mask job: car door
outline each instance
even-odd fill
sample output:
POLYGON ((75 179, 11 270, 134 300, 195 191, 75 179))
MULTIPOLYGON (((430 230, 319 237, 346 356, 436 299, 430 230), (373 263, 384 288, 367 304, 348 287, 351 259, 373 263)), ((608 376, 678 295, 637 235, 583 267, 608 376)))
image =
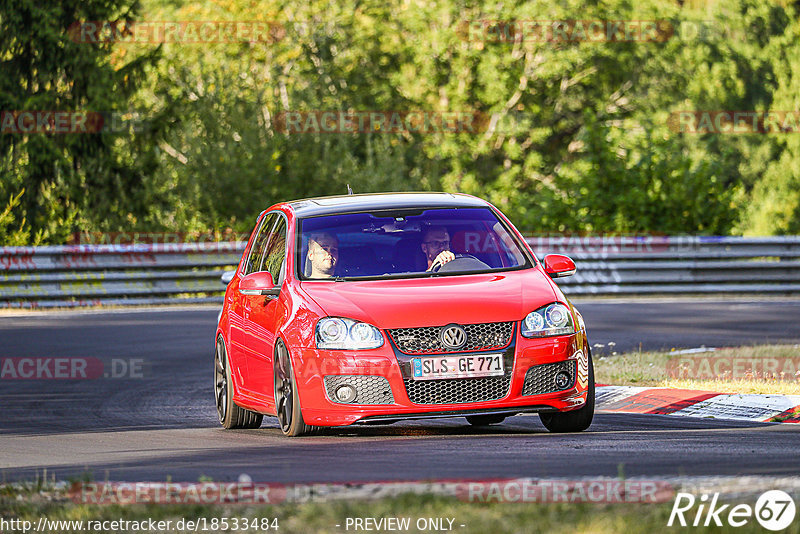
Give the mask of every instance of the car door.
MULTIPOLYGON (((229 351, 231 369, 239 386, 250 394, 253 388, 252 382, 249 377, 247 366, 247 341, 248 323, 252 305, 250 296, 243 295, 237 291, 234 295, 229 310, 230 336, 229 351)), ((257 226, 255 235, 241 274, 243 276, 257 271, 262 263, 263 255, 271 229, 275 223, 277 214, 266 214, 257 226)))
MULTIPOLYGON (((283 300, 279 297, 258 295, 248 297, 250 301, 249 320, 246 320, 247 330, 246 338, 248 375, 251 382, 253 395, 264 401, 272 402, 274 397, 273 384, 273 358, 276 336, 283 312, 283 300)), ((287 221, 285 215, 279 214, 266 242, 259 271, 269 271, 276 285, 280 287, 285 277, 287 237, 287 221)))

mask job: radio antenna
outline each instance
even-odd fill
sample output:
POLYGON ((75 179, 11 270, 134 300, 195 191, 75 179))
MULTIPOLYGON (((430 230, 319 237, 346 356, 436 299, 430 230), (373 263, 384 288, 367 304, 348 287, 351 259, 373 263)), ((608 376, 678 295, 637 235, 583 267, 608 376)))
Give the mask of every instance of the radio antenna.
POLYGON ((349 195, 353 195, 353 191, 349 183, 347 185, 347 194, 349 195))

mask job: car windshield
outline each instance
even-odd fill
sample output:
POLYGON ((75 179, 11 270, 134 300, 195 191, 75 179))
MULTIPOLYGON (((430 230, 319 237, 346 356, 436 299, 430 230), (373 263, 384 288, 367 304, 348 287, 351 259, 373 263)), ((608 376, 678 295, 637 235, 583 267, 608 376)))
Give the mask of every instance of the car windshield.
POLYGON ((530 262, 509 230, 489 208, 443 208, 439 209, 403 209, 366 213, 354 213, 320 216, 299 220, 298 272, 301 279, 319 279, 332 278, 340 280, 382 277, 388 278, 430 276, 509 270, 530 266, 530 262))

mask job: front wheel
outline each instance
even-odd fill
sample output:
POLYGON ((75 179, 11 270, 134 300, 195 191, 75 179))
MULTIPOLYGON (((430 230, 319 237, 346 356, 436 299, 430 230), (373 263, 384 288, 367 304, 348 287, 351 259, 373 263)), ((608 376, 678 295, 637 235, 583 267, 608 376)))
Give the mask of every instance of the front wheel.
POLYGON ((292 437, 315 433, 319 428, 306 424, 303 419, 294 375, 288 350, 281 339, 276 344, 276 351, 274 361, 274 388, 276 412, 283 435, 292 437))
POLYGON ((595 402, 595 384, 593 366, 591 354, 587 348, 588 368, 588 375, 587 400, 583 407, 572 411, 556 413, 540 413, 540 418, 545 427, 551 432, 556 433, 560 433, 579 432, 585 430, 590 426, 593 419, 595 402))
POLYGON ((233 402, 233 388, 230 367, 223 337, 220 335, 217 339, 215 355, 214 383, 216 406, 220 423, 225 429, 244 428, 256 428, 260 427, 263 417, 262 415, 240 407, 233 402))

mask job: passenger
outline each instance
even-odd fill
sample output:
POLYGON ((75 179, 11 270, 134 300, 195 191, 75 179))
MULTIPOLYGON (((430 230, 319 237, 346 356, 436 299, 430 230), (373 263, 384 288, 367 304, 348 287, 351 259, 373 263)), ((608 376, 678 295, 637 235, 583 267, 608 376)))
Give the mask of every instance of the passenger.
POLYGON ((426 258, 428 267, 425 271, 431 271, 434 266, 441 266, 455 259, 454 253, 450 251, 450 237, 447 229, 443 226, 431 226, 424 232, 421 247, 426 258))
POLYGON ((330 278, 334 275, 338 261, 338 239, 334 236, 326 232, 321 232, 310 235, 309 240, 306 274, 309 278, 330 278))

